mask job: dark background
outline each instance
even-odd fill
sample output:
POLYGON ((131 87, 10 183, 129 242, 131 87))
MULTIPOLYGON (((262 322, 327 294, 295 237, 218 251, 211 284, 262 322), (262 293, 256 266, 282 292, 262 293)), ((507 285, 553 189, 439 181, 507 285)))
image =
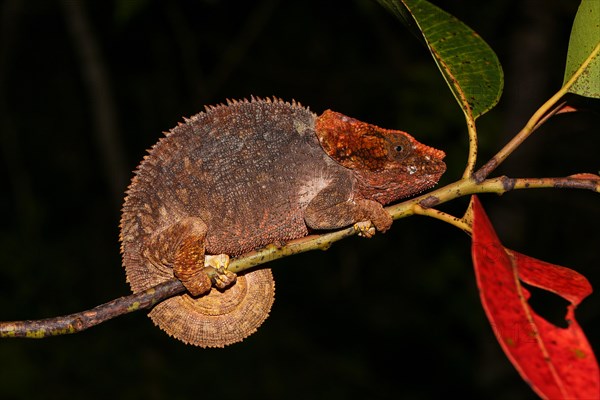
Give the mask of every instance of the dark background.
MULTIPOLYGON (((120 263, 118 236, 119 209, 132 171, 160 134, 207 105, 252 95, 296 99, 318 113, 329 108, 377 125, 406 130, 427 144, 446 150, 449 169, 441 184, 460 178, 466 157, 466 131, 462 114, 425 49, 374 1, 201 0, 197 1, 91 1, 3 0, 0 9, 0 320, 50 317, 89 308, 129 292, 120 263)), ((253 337, 222 350, 192 348, 168 337, 140 311, 75 335, 41 340, 0 340, 0 398, 217 398, 370 398, 432 399, 446 397, 526 400, 535 396, 504 357, 481 310, 470 259, 468 237, 451 226, 427 218, 415 217, 397 221, 390 233, 368 240, 353 238, 328 250, 287 258, 272 264, 277 281, 277 299, 270 317, 253 337)), ((479 121, 481 163, 494 154, 561 85, 570 27, 578 4, 570 1, 460 1, 436 1, 478 31, 496 51, 504 67, 506 87, 499 106, 479 121)), ((526 254, 578 270, 600 287, 598 222, 600 215, 597 194, 579 191, 531 190, 480 197, 505 244, 526 254)), ((496 172, 518 177, 564 176, 577 172, 598 172, 598 114, 576 114, 554 117, 496 172)), ((578 308, 578 318, 596 351, 600 350, 600 297, 595 293, 578 308)), ((539 301, 551 319, 559 320, 565 306, 550 296, 539 301)), ((468 199, 459 199, 443 208, 460 216, 468 199)))

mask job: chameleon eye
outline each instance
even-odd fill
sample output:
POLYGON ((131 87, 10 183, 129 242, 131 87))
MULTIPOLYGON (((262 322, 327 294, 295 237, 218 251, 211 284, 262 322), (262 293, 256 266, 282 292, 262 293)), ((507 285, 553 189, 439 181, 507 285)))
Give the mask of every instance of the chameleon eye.
POLYGON ((390 161, 400 162, 410 155, 411 151, 411 146, 409 142, 404 137, 396 136, 391 138, 387 139, 387 150, 388 156, 390 161))

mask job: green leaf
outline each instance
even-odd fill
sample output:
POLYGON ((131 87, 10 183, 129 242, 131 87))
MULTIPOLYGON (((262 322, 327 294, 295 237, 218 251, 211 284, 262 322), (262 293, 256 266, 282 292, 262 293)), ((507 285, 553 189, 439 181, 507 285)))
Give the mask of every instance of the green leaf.
MULTIPOLYGON (((590 55, 600 43, 600 1, 596 0, 583 0, 579 7, 573 26, 570 38, 568 53, 563 84, 567 83, 577 71, 581 65, 590 55)), ((596 98, 600 98, 600 58, 596 49, 596 54, 588 65, 570 88, 569 92, 587 97, 596 98)))
POLYGON ((497 104, 503 89, 503 72, 497 57, 493 51, 477 33, 453 16, 424 0, 376 0, 403 22, 409 29, 423 38, 452 92, 467 116, 474 120, 488 111, 497 104))

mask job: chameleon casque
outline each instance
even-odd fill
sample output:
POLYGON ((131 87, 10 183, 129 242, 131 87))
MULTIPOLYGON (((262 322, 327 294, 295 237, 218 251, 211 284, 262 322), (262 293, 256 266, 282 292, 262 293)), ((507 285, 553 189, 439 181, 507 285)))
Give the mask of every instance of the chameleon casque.
POLYGON ((267 317, 274 299, 274 282, 270 269, 257 269, 237 276, 226 270, 226 255, 234 257, 271 243, 281 243, 308 235, 311 231, 341 228, 367 220, 377 231, 385 232, 393 222, 383 205, 434 186, 445 171, 444 152, 421 144, 405 132, 379 128, 328 110, 318 116, 296 102, 253 98, 211 107, 179 124, 154 145, 135 172, 124 203, 121 222, 121 249, 128 282, 135 293, 144 290, 176 276, 188 291, 159 303, 148 313, 152 320, 170 335, 184 342, 204 347, 221 347, 241 340, 254 332, 267 317), (213 262, 205 264, 205 255, 214 255, 213 262))

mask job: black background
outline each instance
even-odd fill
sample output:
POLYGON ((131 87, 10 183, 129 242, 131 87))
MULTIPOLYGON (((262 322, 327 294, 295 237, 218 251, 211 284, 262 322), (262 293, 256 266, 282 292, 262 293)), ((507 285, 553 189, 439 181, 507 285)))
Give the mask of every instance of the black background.
MULTIPOLYGON (((459 179, 466 159, 466 131, 462 114, 425 48, 374 1, 283 1, 79 1, 5 0, 0 6, 0 320, 41 318, 79 311, 129 293, 120 262, 118 238, 119 210, 131 172, 162 132, 208 105, 252 95, 295 99, 319 113, 328 108, 380 126, 406 130, 425 143, 446 150, 449 169, 441 184, 459 179)), ((0 340, 0 398, 192 398, 391 398, 430 399, 446 397, 500 399, 527 399, 535 397, 501 352, 481 308, 470 261, 469 237, 452 227, 420 216, 397 221, 390 232, 370 240, 351 238, 325 252, 314 252, 273 262, 278 296, 270 317, 254 336, 222 350, 193 348, 167 337, 140 311, 75 335, 40 340, 0 340)), ((571 25, 578 2, 553 1, 460 1, 435 2, 477 30, 496 51, 504 67, 506 87, 499 106, 479 120, 480 164, 495 153, 560 86, 571 25)), ((530 190, 480 197, 505 245, 529 255, 578 270, 599 287, 598 225, 600 210, 596 194, 578 191, 530 190)), ((559 115, 537 132, 496 173, 519 177, 565 176, 576 172, 598 172, 598 114, 559 115)), ((595 293, 578 308, 578 319, 596 351, 600 349, 600 298, 595 293)), ((559 321, 565 304, 535 294, 545 314, 559 321)), ((459 199, 443 209, 460 216, 468 199, 459 199)))

